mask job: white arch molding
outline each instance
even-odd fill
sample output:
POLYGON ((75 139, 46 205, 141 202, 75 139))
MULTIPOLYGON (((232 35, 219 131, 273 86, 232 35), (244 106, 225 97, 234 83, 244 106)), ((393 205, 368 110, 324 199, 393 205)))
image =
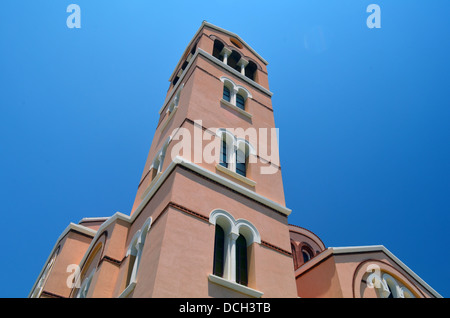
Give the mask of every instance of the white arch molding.
POLYGON ((213 225, 219 225, 224 229, 225 244, 224 248, 225 252, 224 259, 224 271, 223 278, 232 282, 236 282, 236 239, 242 234, 246 240, 247 243, 247 247, 255 243, 261 244, 260 233, 252 223, 244 219, 236 219, 227 211, 220 209, 215 209, 210 213, 209 222, 213 225))

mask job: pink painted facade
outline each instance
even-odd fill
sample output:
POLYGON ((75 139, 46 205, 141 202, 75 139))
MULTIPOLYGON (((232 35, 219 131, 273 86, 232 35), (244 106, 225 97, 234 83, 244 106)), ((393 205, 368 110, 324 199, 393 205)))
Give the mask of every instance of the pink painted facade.
POLYGON ((107 218, 87 218, 69 226, 57 241, 29 296, 34 297, 149 297, 160 298, 197 297, 248 297, 287 298, 310 297, 441 297, 437 293, 382 246, 353 248, 329 248, 311 231, 288 223, 290 209, 286 207, 280 165, 274 154, 279 150, 275 139, 260 144, 261 131, 270 132, 275 126, 268 79, 267 62, 237 35, 204 21, 188 46, 170 78, 170 86, 160 111, 158 123, 130 214, 117 213, 107 218), (215 161, 209 161, 201 156, 210 145, 214 149, 215 161), (239 150, 245 156, 244 164, 238 165, 239 150), (200 148, 194 140, 199 135, 204 140, 200 148), (249 134, 254 130, 259 132, 256 141, 249 134), (193 138, 190 143, 179 143, 188 141, 187 135, 193 138), (229 90, 229 100, 225 87, 229 90))

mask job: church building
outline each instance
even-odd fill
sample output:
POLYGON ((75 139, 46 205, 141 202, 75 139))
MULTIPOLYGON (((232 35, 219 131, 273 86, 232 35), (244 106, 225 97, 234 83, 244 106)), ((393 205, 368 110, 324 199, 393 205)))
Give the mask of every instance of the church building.
POLYGON ((57 240, 30 293, 29 298, 243 298, 439 298, 439 294, 383 246, 327 247, 313 231, 288 223, 288 218, 292 211, 286 206, 278 150, 274 113, 268 81, 267 61, 236 34, 204 21, 189 43, 169 79, 170 83, 165 100, 159 111, 159 118, 131 211, 126 214, 118 212, 108 217, 85 217, 77 223, 70 223, 57 240))

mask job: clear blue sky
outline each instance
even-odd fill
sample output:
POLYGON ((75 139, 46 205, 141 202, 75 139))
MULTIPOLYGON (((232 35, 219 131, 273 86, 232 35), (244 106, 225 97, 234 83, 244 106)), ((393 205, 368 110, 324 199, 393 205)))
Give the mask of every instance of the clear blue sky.
POLYGON ((2 264, 0 297, 26 297, 58 237, 68 224, 84 217, 109 216, 116 212, 129 213, 168 86, 168 79, 186 46, 204 20, 237 33, 267 60, 276 124, 280 131, 280 152, 287 206, 293 210, 288 222, 310 229, 322 238, 327 246, 384 245, 444 297, 450 297, 449 276, 450 151, 449 28, 450 1, 351 0, 317 1, 238 1, 234 7, 227 1, 119 1, 51 0, 45 1, 3 0, 0 9, 0 179, 2 264), (71 2, 81 6, 81 30, 66 27, 67 7, 71 2), (381 29, 368 29, 366 8, 372 2, 381 7, 381 29))

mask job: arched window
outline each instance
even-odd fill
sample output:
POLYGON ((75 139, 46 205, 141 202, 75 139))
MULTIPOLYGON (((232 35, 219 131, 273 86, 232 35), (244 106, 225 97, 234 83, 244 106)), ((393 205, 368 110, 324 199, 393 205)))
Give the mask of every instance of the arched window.
POLYGON ((405 286, 392 276, 385 272, 381 273, 375 271, 367 277, 367 285, 372 288, 374 287, 376 288, 377 296, 380 298, 415 298, 414 294, 405 286))
POLYGON ((224 232, 223 228, 219 225, 216 225, 215 232, 214 255, 214 257, 213 274, 217 276, 222 277, 224 273, 224 267, 225 239, 224 232))
POLYGON ((253 61, 249 61, 249 62, 245 68, 245 76, 254 81, 256 80, 256 74, 257 66, 253 61))
POLYGON ((252 181, 246 177, 248 174, 248 169, 250 161, 250 154, 255 155, 255 151, 251 144, 246 140, 241 138, 237 138, 230 132, 222 128, 217 130, 216 134, 220 139, 220 154, 217 168, 223 172, 230 174, 231 171, 233 176, 240 178, 240 176, 247 178, 246 180, 252 181), (229 169, 225 171, 222 167, 229 169), (236 174, 240 175, 236 176, 236 174))
POLYGON ((220 150, 220 160, 219 164, 224 167, 230 169, 234 169, 234 161, 235 163, 234 156, 234 136, 230 133, 225 130, 221 129, 218 133, 221 139, 220 150))
POLYGON ((261 243, 259 232, 256 229, 251 223, 243 219, 236 220, 227 212, 223 210, 214 210, 210 215, 210 223, 215 225, 214 260, 213 271, 213 275, 221 277, 224 279, 246 286, 248 283, 249 272, 248 263, 248 248, 254 243, 261 243))
POLYGON ((399 285, 395 278, 390 275, 386 273, 385 272, 382 276, 382 278, 385 282, 387 286, 390 293, 389 294, 386 298, 403 298, 403 294, 402 296, 401 293, 399 285))
POLYGON ((149 170, 150 170, 151 181, 152 180, 159 174, 162 173, 162 169, 166 153, 168 146, 171 141, 171 137, 168 137, 163 145, 159 151, 155 156, 149 170))
POLYGON ((182 84, 181 84, 178 90, 175 95, 174 95, 172 100, 167 108, 166 113, 170 116, 171 113, 175 112, 175 111, 178 107, 180 99, 181 92, 184 87, 184 83, 182 84))
POLYGON ((220 166, 221 165, 227 168, 228 168, 228 152, 227 148, 228 148, 226 140, 226 136, 223 136, 221 142, 220 166))
POLYGON ((241 233, 236 241, 236 282, 242 285, 243 285, 247 286, 248 282, 248 278, 247 257, 247 243, 245 238, 241 233))
POLYGON ((241 71, 241 67, 238 64, 239 60, 241 59, 241 55, 236 51, 233 50, 228 58, 227 63, 231 67, 239 72, 241 71))
POLYGON ((223 90, 223 99, 227 101, 227 102, 231 102, 231 93, 229 88, 228 87, 224 85, 223 90))
POLYGON ((216 39, 215 41, 214 39, 213 52, 213 56, 220 60, 222 60, 221 55, 221 53, 224 47, 224 44, 220 41, 216 39))
POLYGON ((302 250, 302 254, 304 263, 308 262, 311 258, 311 256, 309 252, 310 251, 307 251, 304 247, 302 250))
POLYGON ((247 169, 248 161, 249 156, 252 151, 250 144, 245 140, 241 139, 237 140, 235 159, 236 158, 235 172, 245 177, 247 176, 247 169))
POLYGON ((245 150, 239 149, 237 149, 236 152, 236 173, 237 173, 245 177, 246 175, 247 160, 247 156, 245 152, 245 150))
POLYGON ((161 163, 160 156, 157 156, 154 160, 152 165, 151 172, 151 180, 153 180, 157 175, 157 174, 161 172, 161 163))
POLYGON ((177 83, 179 79, 179 76, 175 76, 172 82, 172 84, 174 87, 177 83))
POLYGON ((125 292, 129 293, 128 287, 134 288, 134 285, 137 281, 137 276, 140 263, 141 262, 143 249, 146 238, 151 226, 152 221, 151 217, 146 220, 142 228, 137 231, 132 239, 126 254, 126 257, 129 257, 129 261, 125 292))
POLYGON ((236 106, 243 110, 245 110, 245 99, 242 95, 238 93, 237 95, 236 93, 236 106))
POLYGON ((223 95, 222 99, 227 102, 228 102, 226 106, 233 105, 242 110, 246 111, 247 100, 252 97, 251 93, 244 87, 236 84, 230 79, 225 77, 221 77, 221 81, 222 81, 224 86, 223 89, 223 95))

